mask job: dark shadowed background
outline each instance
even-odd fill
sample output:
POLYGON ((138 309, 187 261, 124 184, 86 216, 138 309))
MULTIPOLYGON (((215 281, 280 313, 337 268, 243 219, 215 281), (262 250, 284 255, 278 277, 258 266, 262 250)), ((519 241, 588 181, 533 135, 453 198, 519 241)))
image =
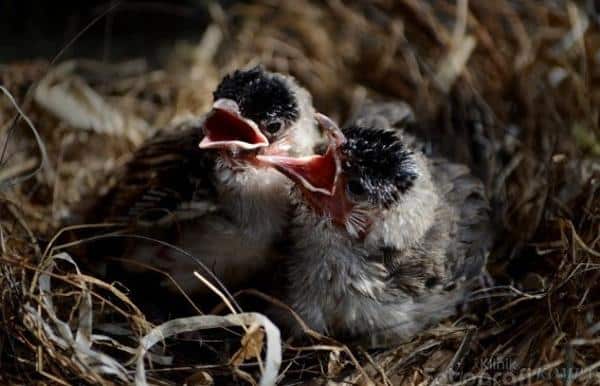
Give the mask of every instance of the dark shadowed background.
MULTIPOLYGON (((86 1, 66 0, 53 1, 37 0, 2 0, 0 4, 0 62, 25 59, 50 58, 58 52, 64 45, 111 6, 120 3, 114 10, 84 33, 67 53, 65 57, 83 57, 113 60, 128 57, 144 56, 155 62, 177 39, 199 35, 208 20, 208 1, 203 0, 145 1, 121 1, 93 0, 86 1)), ((223 0, 218 2, 225 6, 235 1, 223 0)))

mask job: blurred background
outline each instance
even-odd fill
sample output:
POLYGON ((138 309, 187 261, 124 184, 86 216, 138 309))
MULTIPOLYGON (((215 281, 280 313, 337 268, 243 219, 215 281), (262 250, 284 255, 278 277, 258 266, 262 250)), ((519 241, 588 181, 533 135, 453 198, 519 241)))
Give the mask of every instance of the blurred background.
MULTIPOLYGON (((121 1, 91 0, 87 1, 65 0, 52 1, 36 0, 13 1, 5 0, 0 3, 0 61, 40 58, 51 58, 70 40, 88 26, 88 30, 78 39, 78 43, 71 48, 65 57, 85 57, 98 59, 111 60, 143 56, 157 61, 161 52, 165 54, 177 39, 193 38, 198 36, 209 20, 207 8, 210 2, 205 0, 145 1, 121 1), (114 10, 90 27, 90 22, 114 6, 114 10)), ((224 0, 217 2, 225 6, 231 5, 233 0, 224 0)))

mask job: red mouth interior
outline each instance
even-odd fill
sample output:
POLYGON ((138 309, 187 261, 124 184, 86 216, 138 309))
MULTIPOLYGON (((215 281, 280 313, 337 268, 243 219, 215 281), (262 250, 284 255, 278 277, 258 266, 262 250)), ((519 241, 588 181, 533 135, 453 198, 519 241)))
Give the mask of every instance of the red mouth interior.
POLYGON ((224 110, 215 109, 205 122, 205 135, 210 142, 225 142, 238 141, 253 144, 260 144, 265 142, 263 139, 252 126, 245 122, 242 118, 224 110))
POLYGON ((313 191, 329 192, 326 194, 332 194, 335 188, 336 178, 338 173, 334 151, 330 149, 325 155, 316 155, 308 157, 298 158, 283 156, 261 156, 260 159, 265 161, 279 170, 308 190, 313 191))
POLYGON ((329 191, 333 191, 335 184, 336 175, 337 171, 334 157, 332 152, 328 151, 324 156, 319 156, 315 157, 308 163, 299 167, 299 174, 303 176, 312 186, 329 191))

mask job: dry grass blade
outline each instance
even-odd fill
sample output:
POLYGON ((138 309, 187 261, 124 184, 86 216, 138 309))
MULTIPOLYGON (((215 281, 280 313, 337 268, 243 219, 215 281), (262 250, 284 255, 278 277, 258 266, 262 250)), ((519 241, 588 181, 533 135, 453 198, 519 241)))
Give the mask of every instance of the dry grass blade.
MULTIPOLYGON (((0 191, 29 179, 41 171, 44 167, 49 168, 50 166, 46 149, 46 147, 38 131, 29 118, 21 109, 9 91, 4 87, 0 85, 0 91, 7 97, 18 113, 18 117, 24 119, 31 130, 34 136, 40 155, 39 166, 32 171, 20 176, 14 177, 4 181, 0 178, 0 191)), ((4 151, 0 160, 0 167, 4 162, 4 151)), ((10 139, 6 138, 6 142, 10 139)), ((4 173, 9 174, 10 177, 10 173, 4 173)))
POLYGON ((25 304, 24 308, 27 313, 24 317, 30 323, 32 327, 42 331, 50 341, 62 349, 72 351, 74 362, 81 366, 81 371, 89 371, 92 377, 97 374, 115 376, 124 381, 129 381, 130 377, 124 366, 113 358, 101 352, 92 349, 92 327, 93 313, 91 296, 87 287, 83 285, 80 302, 78 309, 79 315, 79 323, 74 336, 69 325, 58 317, 52 296, 51 278, 49 274, 54 269, 55 261, 60 260, 65 261, 72 265, 79 274, 77 265, 68 254, 63 253, 53 256, 47 271, 39 275, 38 285, 41 301, 37 308, 29 304, 25 304), (47 316, 47 319, 42 313, 40 307, 47 316))
POLYGON ((450 47, 446 57, 440 61, 437 72, 434 78, 443 92, 448 92, 456 80, 465 70, 467 62, 473 51, 477 43, 474 37, 466 34, 466 29, 468 13, 468 0, 459 0, 457 8, 457 14, 454 31, 450 47))
POLYGON ((276 381, 281 363, 282 358, 280 334, 279 330, 268 318, 261 314, 255 313, 241 313, 223 316, 211 315, 206 315, 183 318, 171 320, 161 325, 156 327, 141 340, 137 355, 136 374, 135 381, 136 385, 145 386, 147 383, 144 362, 144 357, 147 351, 157 343, 169 337, 182 333, 218 328, 237 326, 247 326, 258 324, 264 329, 267 339, 265 359, 265 367, 260 382, 260 386, 267 386, 274 385, 276 381))
POLYGON ((94 130, 101 133, 124 136, 133 143, 140 143, 146 136, 149 129, 147 123, 137 117, 126 116, 117 109, 105 101, 106 100, 87 84, 84 79, 76 75, 75 71, 80 64, 75 61, 68 61, 62 63, 50 71, 39 83, 34 92, 34 100, 64 122, 75 128, 94 130))

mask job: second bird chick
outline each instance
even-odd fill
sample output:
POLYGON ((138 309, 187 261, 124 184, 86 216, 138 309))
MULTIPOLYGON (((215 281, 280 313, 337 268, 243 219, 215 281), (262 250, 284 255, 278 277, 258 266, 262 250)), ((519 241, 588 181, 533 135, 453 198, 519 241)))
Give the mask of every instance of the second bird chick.
POLYGON ((320 332, 350 339, 370 347, 385 346, 410 337, 429 324, 452 313, 465 294, 461 283, 479 276, 484 265, 489 240, 488 209, 481 182, 469 174, 468 168, 445 160, 428 158, 417 149, 419 141, 393 128, 397 122, 392 109, 369 109, 370 116, 363 116, 341 131, 326 116, 319 116, 320 123, 329 128, 331 141, 326 154, 299 158, 276 156, 258 156, 260 160, 272 165, 296 183, 293 199, 296 203, 292 231, 293 244, 287 273, 288 285, 286 300, 310 327, 320 332))

